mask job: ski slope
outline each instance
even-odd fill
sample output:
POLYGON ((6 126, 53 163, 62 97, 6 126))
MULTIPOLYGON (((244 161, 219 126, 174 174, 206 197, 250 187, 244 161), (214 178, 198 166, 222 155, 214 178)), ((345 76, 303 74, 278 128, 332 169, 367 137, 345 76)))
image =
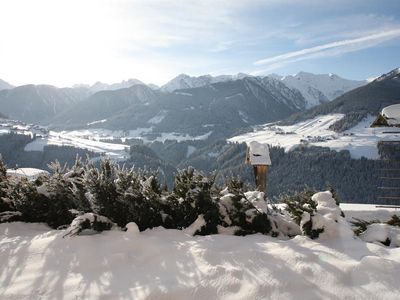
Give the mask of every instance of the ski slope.
POLYGON ((262 143, 266 143, 270 145, 283 147, 287 152, 301 145, 328 147, 334 151, 348 150, 353 158, 359 158, 364 157, 374 159, 379 158, 377 143, 382 140, 388 141, 393 140, 400 140, 400 128, 377 127, 371 128, 370 126, 374 120, 374 116, 369 116, 354 127, 342 133, 337 133, 329 129, 330 126, 344 117, 344 114, 331 114, 319 116, 290 126, 281 126, 274 124, 267 124, 257 128, 252 132, 236 136, 228 140, 232 142, 247 142, 256 141, 262 143))

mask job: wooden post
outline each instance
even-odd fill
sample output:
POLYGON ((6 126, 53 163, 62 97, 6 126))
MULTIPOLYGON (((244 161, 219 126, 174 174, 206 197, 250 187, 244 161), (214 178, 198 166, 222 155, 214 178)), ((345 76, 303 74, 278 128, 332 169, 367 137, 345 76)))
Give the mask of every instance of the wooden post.
POLYGON ((267 191, 267 179, 268 165, 254 165, 253 167, 257 190, 265 193, 266 195, 267 191))

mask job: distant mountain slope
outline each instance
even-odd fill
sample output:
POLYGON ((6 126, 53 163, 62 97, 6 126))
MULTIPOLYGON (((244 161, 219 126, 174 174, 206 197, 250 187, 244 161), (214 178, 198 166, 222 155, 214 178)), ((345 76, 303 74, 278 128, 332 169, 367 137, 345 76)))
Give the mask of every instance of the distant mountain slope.
POLYGON ((271 75, 272 78, 278 79, 287 86, 292 89, 295 89, 299 91, 307 101, 307 108, 313 107, 322 103, 330 101, 340 96, 349 91, 361 86, 365 85, 368 81, 363 81, 347 80, 333 74, 315 74, 304 72, 300 72, 297 74, 292 76, 292 75, 287 76, 271 75))
POLYGON ((0 91, 0 110, 11 118, 21 120, 26 122, 45 123, 48 119, 64 110, 68 107, 80 101, 87 96, 85 92, 79 89, 67 88, 57 88, 53 86, 45 85, 24 85, 12 89, 0 91))
POLYGON ((1 79, 0 80, 0 90, 11 89, 13 88, 13 86, 7 82, 1 79))
POLYGON ((385 74, 366 85, 350 91, 330 102, 315 107, 303 112, 298 113, 281 122, 281 124, 288 125, 314 118, 319 115, 323 115, 335 113, 342 113, 346 115, 343 119, 333 126, 333 130, 342 131, 347 129, 354 125, 369 114, 376 116, 385 106, 400 103, 400 69, 396 69, 386 74, 385 74))
POLYGON ((131 87, 117 90, 103 91, 98 92, 83 101, 72 106, 56 116, 51 120, 51 124, 58 126, 67 126, 72 125, 77 128, 84 127, 89 123, 95 123, 104 119, 104 123, 106 119, 114 116, 131 107, 140 109, 138 107, 139 105, 142 109, 147 106, 159 93, 144 85, 135 85, 131 87))
POLYGON ((266 88, 267 83, 257 78, 248 77, 241 80, 221 82, 197 88, 178 90, 172 93, 160 93, 153 100, 145 104, 132 106, 116 115, 111 115, 103 125, 107 128, 118 129, 131 129, 141 127, 151 127, 154 135, 158 135, 164 132, 173 132, 186 135, 197 136, 211 134, 215 137, 226 137, 228 133, 232 133, 244 127, 265 122, 276 121, 301 109, 304 105, 304 100, 301 95, 286 89, 283 94, 279 89, 266 88))

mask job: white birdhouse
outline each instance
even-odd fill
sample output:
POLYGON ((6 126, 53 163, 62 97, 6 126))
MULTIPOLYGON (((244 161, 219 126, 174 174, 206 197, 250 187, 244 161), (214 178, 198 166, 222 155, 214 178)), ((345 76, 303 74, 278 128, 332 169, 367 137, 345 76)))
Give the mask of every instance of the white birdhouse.
POLYGON ((267 144, 262 144, 255 141, 253 141, 249 143, 248 151, 247 160, 251 165, 271 165, 271 161, 270 157, 269 148, 267 144))

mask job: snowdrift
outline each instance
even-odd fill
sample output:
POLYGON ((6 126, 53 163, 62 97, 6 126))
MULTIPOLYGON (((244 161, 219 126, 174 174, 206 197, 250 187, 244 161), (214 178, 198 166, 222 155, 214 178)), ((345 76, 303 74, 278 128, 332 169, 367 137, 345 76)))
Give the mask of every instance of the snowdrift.
POLYGON ((340 238, 314 241, 302 235, 286 241, 258 234, 243 237, 218 235, 192 237, 182 231, 157 228, 139 233, 134 224, 129 224, 127 232, 113 230, 94 235, 63 238, 64 230, 51 230, 43 224, 16 223, 0 224, 0 299, 295 299, 398 299, 400 294, 398 280, 400 273, 400 248, 384 248, 378 244, 366 243, 357 238, 342 236, 340 238))

